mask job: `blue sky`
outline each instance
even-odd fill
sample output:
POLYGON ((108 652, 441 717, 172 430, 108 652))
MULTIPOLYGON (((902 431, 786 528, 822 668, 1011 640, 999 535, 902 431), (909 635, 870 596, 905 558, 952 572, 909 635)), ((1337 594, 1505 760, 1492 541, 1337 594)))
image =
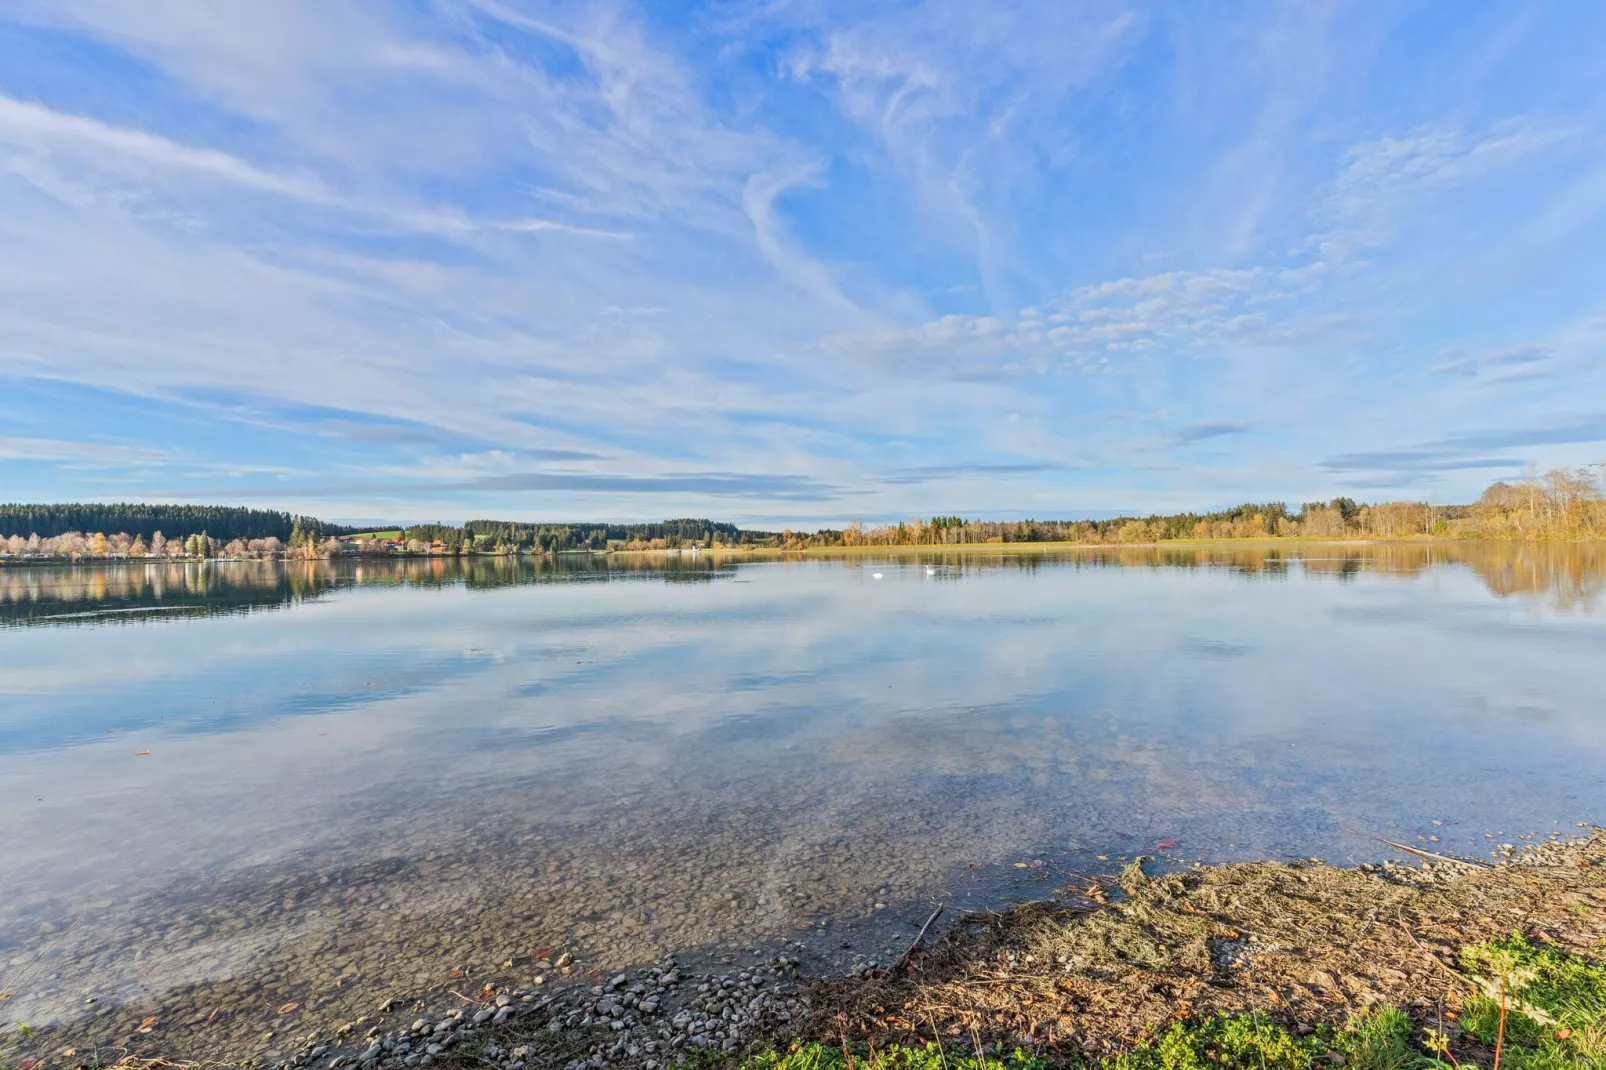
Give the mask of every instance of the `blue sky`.
POLYGON ((0 499, 164 499, 270 505, 332 517, 653 519, 687 514, 791 525, 940 513, 1055 516, 1331 497, 1465 500, 1524 466, 1606 462, 1606 7, 1591 4, 649 3, 546 4, 537 0, 280 0, 262 4, 13 0, 0 11, 0 499))

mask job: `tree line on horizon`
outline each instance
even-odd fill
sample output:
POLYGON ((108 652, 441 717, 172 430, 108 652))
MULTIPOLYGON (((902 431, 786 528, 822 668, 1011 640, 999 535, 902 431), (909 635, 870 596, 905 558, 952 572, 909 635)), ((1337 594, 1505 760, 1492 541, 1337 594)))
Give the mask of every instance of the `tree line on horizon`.
POLYGON ((810 533, 781 532, 782 548, 1056 542, 1095 544, 1131 544, 1200 539, 1457 537, 1491 539, 1606 538, 1606 490, 1590 468, 1557 468, 1543 475, 1530 471, 1517 483, 1494 482, 1474 504, 1437 506, 1419 500, 1365 504, 1348 497, 1304 503, 1296 513, 1283 502, 1249 503, 1213 512, 1066 521, 1044 520, 990 521, 941 516, 870 528, 857 523, 841 530, 824 529, 810 533))
POLYGON ((580 523, 562 524, 474 520, 463 525, 423 524, 402 528, 399 540, 364 539, 365 531, 286 513, 220 506, 80 505, 0 505, 0 554, 8 558, 232 558, 325 557, 361 551, 461 554, 744 547, 795 548, 1057 542, 1124 545, 1198 539, 1355 538, 1441 537, 1480 539, 1606 538, 1606 489, 1591 469, 1557 469, 1543 475, 1529 471, 1519 482, 1494 482, 1475 504, 1439 506, 1414 500, 1365 504, 1348 497, 1305 503, 1295 512, 1282 502, 1248 503, 1219 511, 1088 520, 985 521, 945 515, 881 526, 771 533, 703 519, 681 519, 639 524, 580 523), (159 525, 196 525, 185 534, 167 538, 159 525), (109 534, 94 521, 119 529, 109 534))
POLYGON ((161 531, 182 533, 184 537, 203 532, 223 541, 275 538, 287 544, 297 527, 320 536, 342 536, 361 529, 329 523, 312 517, 271 510, 224 506, 128 503, 102 504, 69 503, 65 504, 0 504, 0 537, 48 538, 74 533, 115 533, 150 540, 161 531))
POLYGON ((442 524, 410 525, 400 532, 405 543, 442 544, 454 553, 466 548, 484 548, 541 553, 581 550, 676 548, 703 547, 772 546, 777 538, 776 533, 741 529, 737 525, 704 519, 684 518, 652 523, 626 524, 594 523, 537 523, 473 519, 460 527, 442 524))

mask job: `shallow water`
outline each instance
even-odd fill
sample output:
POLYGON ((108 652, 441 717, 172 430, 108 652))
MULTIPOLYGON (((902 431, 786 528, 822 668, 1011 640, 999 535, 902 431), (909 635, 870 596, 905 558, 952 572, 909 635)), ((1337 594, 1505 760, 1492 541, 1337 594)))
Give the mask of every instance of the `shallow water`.
POLYGON ((1302 546, 1276 551, 1162 551, 788 560, 703 559, 148 565, 0 569, 0 986, 17 990, 4 1016, 112 1039, 153 1015, 171 1049, 249 1048, 295 1002, 297 1031, 368 1012, 381 998, 439 991, 450 973, 529 975, 546 949, 570 949, 585 972, 675 953, 716 958, 798 941, 821 970, 902 951, 937 901, 955 911, 1044 896, 1140 852, 1175 862, 1318 856, 1340 863, 1389 857, 1380 837, 1471 856, 1606 818, 1605 554, 1595 548, 1446 546, 1302 546))

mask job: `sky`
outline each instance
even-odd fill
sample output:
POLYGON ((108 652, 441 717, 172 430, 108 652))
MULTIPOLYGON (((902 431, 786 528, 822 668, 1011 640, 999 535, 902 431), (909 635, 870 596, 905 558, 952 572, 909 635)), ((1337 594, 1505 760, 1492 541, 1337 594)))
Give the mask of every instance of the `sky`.
POLYGON ((793 527, 933 515, 1065 517, 1351 497, 1461 502, 1525 468, 1606 462, 1606 6, 1576 3, 828 3, 547 3, 542 0, 9 0, 0 10, 0 499, 177 501, 272 506, 336 519, 655 519, 687 515, 793 527))

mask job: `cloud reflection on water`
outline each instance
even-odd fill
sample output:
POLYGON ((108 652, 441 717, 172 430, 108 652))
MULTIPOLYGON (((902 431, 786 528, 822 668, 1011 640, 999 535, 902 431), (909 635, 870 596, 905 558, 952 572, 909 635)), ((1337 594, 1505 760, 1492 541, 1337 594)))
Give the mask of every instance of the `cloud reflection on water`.
MULTIPOLYGON (((1481 853, 1488 828, 1550 828, 1601 817, 1593 788, 1606 772, 1606 720, 1597 709, 1602 557, 1589 547, 1299 547, 1284 552, 1147 550, 1000 558, 886 558, 873 585, 861 560, 678 564, 677 582, 640 561, 583 561, 583 571, 499 561, 180 566, 155 580, 140 568, 0 571, 0 610, 15 626, 0 634, 0 796, 0 829, 13 870, 0 918, 0 950, 33 946, 37 925, 77 917, 61 989, 37 995, 40 1020, 79 984, 219 982, 280 952, 275 970, 303 985, 311 965, 292 952, 313 931, 363 935, 368 975, 427 976, 442 948, 405 946, 386 917, 451 917, 464 947, 496 948, 533 932, 611 961, 789 929, 786 886, 802 883, 845 918, 892 880, 909 897, 1025 853, 1077 864, 1179 834, 1190 858, 1279 854, 1376 857, 1376 843, 1343 830, 1412 833, 1438 818, 1445 845, 1481 853), (174 937, 169 920, 199 910, 233 916, 301 879, 363 873, 352 900, 316 916, 281 910, 228 935, 174 937), (161 604, 170 590, 194 615, 105 616, 86 628, 84 612, 161 604), (724 899, 727 884, 754 890, 739 910, 724 899), (155 947, 125 939, 133 918, 151 934, 155 947), (663 874, 684 880, 664 907, 663 874)), ((964 885, 977 905, 1015 893, 1008 869, 964 885)))

